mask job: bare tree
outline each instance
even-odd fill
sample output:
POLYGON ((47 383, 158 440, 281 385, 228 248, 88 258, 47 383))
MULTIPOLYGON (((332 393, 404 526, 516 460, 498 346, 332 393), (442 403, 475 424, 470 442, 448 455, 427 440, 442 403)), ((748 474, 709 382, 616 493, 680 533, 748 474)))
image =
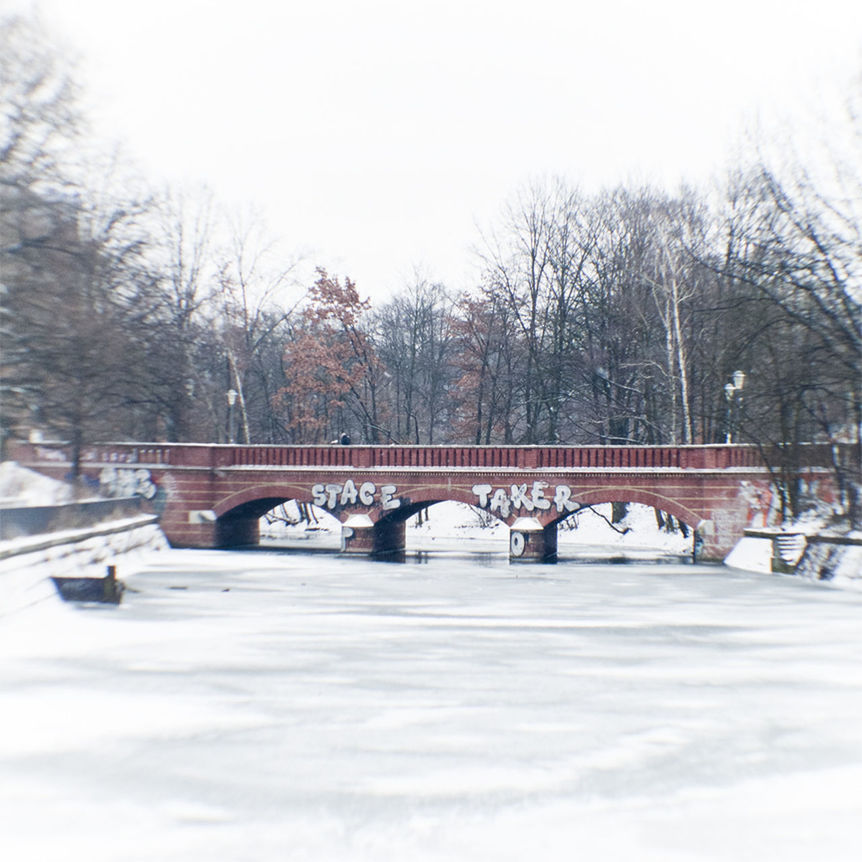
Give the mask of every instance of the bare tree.
POLYGON ((484 290, 477 296, 464 295, 459 298, 453 329, 456 340, 454 363, 457 375, 452 387, 453 399, 454 431, 461 438, 477 444, 497 442, 512 443, 514 439, 513 427, 517 347, 513 328, 510 324, 508 306, 494 290, 484 290))
POLYGON ((139 265, 146 238, 138 221, 147 204, 110 190, 111 165, 98 163, 101 184, 85 183, 88 166, 95 173, 94 153, 87 151, 68 65, 50 46, 36 21, 12 17, 0 23, 0 263, 2 267, 2 313, 4 402, 3 419, 6 433, 15 425, 52 431, 70 440, 73 454, 73 473, 77 476, 82 446, 93 439, 121 431, 138 382, 135 362, 136 328, 147 308, 141 297, 147 286, 139 265))
POLYGON ((195 426, 201 424, 209 428, 208 411, 198 398, 209 370, 211 350, 209 342, 213 339, 213 305, 218 289, 218 258, 214 240, 215 207, 212 194, 208 189, 190 191, 167 191, 159 201, 153 239, 148 255, 150 268, 156 280, 156 309, 147 334, 151 344, 150 371, 150 395, 153 412, 160 417, 160 434, 170 441, 187 441, 209 435, 195 426))
POLYGON ((389 376, 393 398, 391 413, 394 425, 394 438, 405 441, 434 443, 438 436, 437 429, 448 428, 451 410, 448 395, 454 373, 452 351, 452 300, 442 285, 428 280, 417 272, 412 284, 386 303, 377 313, 375 324, 378 354, 389 376))
POLYGON ((230 238, 218 273, 220 318, 219 323, 226 365, 223 391, 214 393, 213 401, 224 407, 224 391, 235 390, 244 442, 275 442, 279 435, 279 425, 271 402, 281 384, 281 365, 277 358, 281 352, 286 324, 304 296, 294 297, 296 260, 285 260, 258 216, 251 217, 231 224, 230 238))
POLYGON ((835 471, 848 514, 856 524, 860 519, 860 432, 862 428, 862 244, 857 214, 839 199, 829 198, 809 183, 804 171, 784 181, 763 165, 746 178, 745 206, 737 206, 729 230, 735 238, 735 253, 727 256, 725 273, 764 302, 774 323, 771 339, 763 335, 759 344, 771 353, 766 361, 794 371, 787 381, 759 394, 767 406, 747 426, 753 440, 765 444, 776 465, 782 498, 791 513, 797 514, 800 506, 798 476, 801 460, 800 443, 819 433, 835 445, 835 471), (781 345, 774 345, 774 331, 784 333, 781 345), (851 444, 842 450, 842 441, 851 444))

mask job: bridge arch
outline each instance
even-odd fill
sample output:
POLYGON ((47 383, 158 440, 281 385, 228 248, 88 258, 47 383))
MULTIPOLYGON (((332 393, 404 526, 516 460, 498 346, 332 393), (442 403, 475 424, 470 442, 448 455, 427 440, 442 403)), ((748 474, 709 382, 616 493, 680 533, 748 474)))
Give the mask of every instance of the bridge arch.
POLYGON ((289 500, 306 503, 312 503, 312 498, 308 487, 296 484, 266 484, 268 485, 251 486, 231 494, 217 502, 213 507, 213 511, 218 519, 238 511, 250 512, 267 503, 270 504, 261 510, 259 517, 276 506, 289 500))
MULTIPOLYGON (((405 521, 422 510, 441 503, 452 502, 460 503, 476 508, 476 497, 469 489, 459 488, 445 488, 438 485, 411 489, 409 499, 403 501, 401 506, 396 509, 380 514, 394 521, 405 521)), ((502 521, 507 521, 495 513, 492 513, 502 521)))
MULTIPOLYGON (((608 487, 595 489, 577 493, 576 497, 579 503, 593 505, 604 503, 640 503, 665 512, 695 531, 705 522, 703 515, 671 497, 641 488, 608 487)), ((553 519, 552 523, 560 523, 574 513, 567 513, 553 519)))
POLYGON ((270 484, 259 486, 253 486, 234 493, 216 503, 212 510, 216 517, 215 524, 215 544, 220 547, 258 544, 260 540, 260 518, 269 511, 290 500, 311 504, 311 495, 306 487, 292 484, 270 484))
MULTIPOLYGON (((257 544, 260 538, 259 520, 268 511, 289 500, 310 504, 314 503, 310 485, 287 482, 254 485, 240 489, 224 497, 214 505, 216 545, 223 546, 257 544)), ((378 506, 364 507, 358 521, 353 516, 354 508, 323 509, 350 527, 348 537, 362 531, 376 536, 372 543, 378 548, 383 540, 380 536, 388 536, 384 543, 404 544, 404 527, 408 519, 423 509, 445 502, 455 502, 476 506, 477 498, 470 488, 445 486, 431 483, 410 487, 409 496, 403 498, 398 509, 385 510, 378 506)), ((640 503, 663 511, 695 530, 704 523, 702 514, 669 495, 641 487, 622 485, 605 485, 592 488, 572 488, 572 498, 580 504, 623 503, 640 503)), ((519 510, 504 516, 485 507, 486 511, 510 527, 527 515, 545 530, 545 541, 550 546, 556 546, 551 532, 572 513, 558 513, 556 509, 528 512, 519 510)))

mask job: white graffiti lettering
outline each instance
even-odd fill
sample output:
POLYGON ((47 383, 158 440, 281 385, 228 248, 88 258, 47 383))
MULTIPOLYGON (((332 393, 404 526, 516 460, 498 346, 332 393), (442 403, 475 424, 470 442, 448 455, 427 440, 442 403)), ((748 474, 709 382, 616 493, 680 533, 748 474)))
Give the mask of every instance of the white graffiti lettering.
POLYGON ((340 502, 342 506, 349 504, 355 504, 358 496, 358 491, 352 479, 347 479, 344 484, 343 488, 341 492, 340 502))
POLYGON ((511 504, 514 509, 525 508, 529 511, 533 511, 534 507, 532 500, 527 495, 527 483, 520 485, 511 485, 511 493, 510 498, 511 504))
POLYGON ((126 497, 139 496, 149 500, 154 498, 158 490, 156 485, 153 481, 149 470, 143 469, 104 467, 99 476, 100 491, 106 496, 115 497, 126 497))
POLYGON ((478 505, 480 508, 484 508, 488 506, 489 496, 492 491, 492 486, 485 484, 478 484, 473 486, 472 491, 479 499, 478 505))
POLYGON ((330 483, 325 485, 326 497, 326 508, 333 509, 337 505, 337 501, 343 486, 335 483, 330 483))
POLYGON ((311 489, 312 504, 319 507, 332 510, 338 507, 351 506, 359 503, 365 506, 373 506, 377 501, 384 510, 391 510, 399 508, 403 502, 397 496, 397 487, 393 485, 383 485, 379 490, 373 482, 367 481, 361 483, 358 488, 353 479, 348 478, 342 483, 314 484, 311 489))
POLYGON ((558 485, 555 489, 554 499, 553 501, 556 508, 559 513, 568 512, 572 512, 577 508, 577 504, 571 501, 571 490, 569 486, 565 485, 558 485))
POLYGON ((359 499, 362 504, 368 506, 372 505, 376 491, 376 486, 371 482, 365 482, 360 486, 359 493, 359 499))
POLYGON ((553 497, 547 496, 544 489, 551 489, 547 482, 536 481, 528 488, 528 484, 512 485, 508 488, 494 488, 489 484, 479 484, 472 486, 472 492, 477 498, 477 507, 498 513, 503 518, 508 517, 513 510, 523 509, 529 512, 536 510, 547 511, 554 507, 559 514, 567 514, 579 509, 578 503, 572 499, 572 491, 569 485, 558 485, 553 488, 553 497))
POLYGON ((395 498, 394 496, 397 490, 396 485, 383 485, 381 488, 381 504, 383 509, 388 510, 394 509, 400 507, 400 500, 395 498))
POLYGON ((326 498, 325 489, 323 484, 315 484, 312 488, 312 504, 319 507, 324 508, 326 505, 326 498))
POLYGON ((511 508, 509 496, 506 493, 505 489, 500 488, 493 492, 489 507, 490 511, 499 511, 502 517, 506 517, 510 514, 511 508))
POLYGON ((551 501, 544 497, 544 488, 548 487, 548 483, 540 481, 535 481, 532 486, 531 493, 531 501, 534 507, 541 510, 549 510, 551 506, 551 501))

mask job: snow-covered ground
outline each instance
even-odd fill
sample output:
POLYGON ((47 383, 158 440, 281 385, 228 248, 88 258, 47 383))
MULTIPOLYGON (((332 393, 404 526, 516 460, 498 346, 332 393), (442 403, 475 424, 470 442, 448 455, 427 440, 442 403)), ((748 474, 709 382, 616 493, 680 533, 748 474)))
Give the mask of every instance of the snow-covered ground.
POLYGON ((1 461, 0 466, 0 504, 7 507, 18 506, 42 506, 69 502, 74 499, 73 489, 69 484, 55 480, 31 470, 22 467, 14 461, 1 461))
MULTIPOLYGON (((169 545, 160 529, 146 515, 93 525, 89 528, 66 529, 42 536, 19 536, 0 543, 0 625, 22 610, 36 604, 57 602, 58 598, 50 577, 58 576, 104 577, 107 565, 116 565, 121 579, 146 565, 155 553, 166 550, 169 545)), ((13 462, 0 462, 0 505, 8 507, 39 506, 68 503, 74 500, 74 493, 69 485, 21 467, 13 462)))
POLYGON ((295 859, 375 862, 557 860, 856 862, 862 842, 862 595, 804 581, 688 565, 508 564, 504 555, 456 555, 399 565, 310 553, 166 551, 127 581, 130 589, 122 606, 90 608, 44 602, 0 622, 0 841, 3 859, 37 862, 226 862, 295 859))

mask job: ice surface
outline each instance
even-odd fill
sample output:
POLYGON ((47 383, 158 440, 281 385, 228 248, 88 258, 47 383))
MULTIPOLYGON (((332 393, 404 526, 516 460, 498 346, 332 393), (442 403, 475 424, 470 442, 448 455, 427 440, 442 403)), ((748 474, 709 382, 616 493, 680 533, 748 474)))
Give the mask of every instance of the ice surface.
POLYGON ((401 565, 309 553, 166 551, 131 578, 121 607, 86 608, 45 601, 0 621, 0 843, 4 860, 135 860, 567 860, 857 860, 862 837, 862 595, 796 579, 685 565, 509 565, 504 551, 480 555, 446 552, 401 565))

